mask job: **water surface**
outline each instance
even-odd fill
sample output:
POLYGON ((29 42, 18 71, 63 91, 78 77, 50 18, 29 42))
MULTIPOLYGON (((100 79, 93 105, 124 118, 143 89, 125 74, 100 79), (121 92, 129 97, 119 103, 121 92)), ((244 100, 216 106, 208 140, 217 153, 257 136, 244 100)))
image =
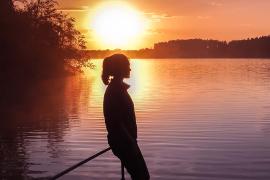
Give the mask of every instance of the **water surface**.
MULTIPOLYGON (((270 180, 270 60, 264 59, 180 59, 142 60, 131 60, 132 69, 131 74, 131 79, 125 81, 131 85, 129 92, 133 99, 137 116, 139 143, 148 166, 152 179, 219 180, 270 180)), ((66 78, 45 81, 37 86, 21 92, 20 96, 14 98, 1 110, 3 115, 0 134, 1 150, 0 159, 1 178, 15 178, 20 179, 49 177, 91 155, 107 147, 106 132, 103 118, 102 105, 105 88, 100 79, 101 67, 101 60, 93 60, 96 65, 96 70, 87 70, 85 74, 66 78)), ((66 175, 61 179, 120 179, 120 162, 109 152, 66 175)))

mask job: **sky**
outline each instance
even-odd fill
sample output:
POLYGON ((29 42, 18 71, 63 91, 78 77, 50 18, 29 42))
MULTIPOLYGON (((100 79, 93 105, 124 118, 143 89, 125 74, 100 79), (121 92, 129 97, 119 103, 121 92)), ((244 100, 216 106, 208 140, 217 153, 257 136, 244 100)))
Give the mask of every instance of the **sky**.
POLYGON ((142 36, 138 36, 139 42, 133 45, 130 41, 131 46, 125 47, 127 48, 119 47, 123 49, 129 49, 152 48, 154 43, 177 39, 190 39, 195 38, 210 39, 225 40, 242 39, 270 34, 270 24, 268 19, 270 16, 270 0, 121 0, 116 1, 110 0, 58 0, 60 9, 76 19, 76 28, 85 35, 88 49, 110 49, 119 48, 116 46, 107 46, 104 44, 97 42, 99 41, 93 34, 93 29, 91 26, 91 19, 94 15, 95 10, 100 4, 110 2, 122 2, 130 5, 143 16, 148 25, 145 29, 142 36))

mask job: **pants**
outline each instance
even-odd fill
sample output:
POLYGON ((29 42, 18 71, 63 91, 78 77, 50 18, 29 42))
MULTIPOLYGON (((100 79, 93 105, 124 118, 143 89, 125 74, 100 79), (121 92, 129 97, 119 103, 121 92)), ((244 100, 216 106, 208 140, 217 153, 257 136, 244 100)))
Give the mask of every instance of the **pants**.
POLYGON ((115 156, 117 156, 125 167, 131 176, 132 180, 148 180, 151 178, 150 177, 146 164, 139 147, 137 143, 130 143, 126 144, 117 142, 118 143, 110 143, 110 145, 115 156))

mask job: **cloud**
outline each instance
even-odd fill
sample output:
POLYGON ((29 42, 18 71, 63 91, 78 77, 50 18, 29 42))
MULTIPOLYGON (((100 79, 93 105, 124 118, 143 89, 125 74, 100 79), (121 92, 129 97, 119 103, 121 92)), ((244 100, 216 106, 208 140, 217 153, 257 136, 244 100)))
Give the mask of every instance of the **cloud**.
POLYGON ((241 24, 238 26, 245 27, 252 27, 253 25, 249 23, 244 23, 246 24, 241 24))
POLYGON ((67 12, 81 12, 88 11, 89 7, 87 6, 82 6, 80 7, 72 7, 68 8, 70 7, 65 8, 61 8, 57 9, 60 11, 67 12))
POLYGON ((210 16, 197 16, 198 19, 203 20, 210 19, 212 17, 210 16))
POLYGON ((79 29, 80 32, 84 34, 87 34, 92 32, 92 30, 90 29, 79 29))
POLYGON ((213 2, 215 1, 208 3, 212 6, 219 7, 223 6, 223 4, 219 2, 213 2))
POLYGON ((151 28, 153 29, 148 29, 146 33, 149 35, 154 35, 161 34, 161 31, 157 30, 159 29, 155 29, 151 28))
POLYGON ((169 15, 165 13, 159 14, 152 12, 150 13, 143 13, 146 15, 151 17, 152 18, 160 18, 158 19, 172 18, 180 17, 181 16, 177 16, 169 15))
POLYGON ((147 18, 154 22, 160 22, 162 20, 166 19, 170 19, 182 17, 183 16, 175 16, 164 13, 159 14, 152 12, 150 13, 143 13, 146 17, 147 15, 147 18))

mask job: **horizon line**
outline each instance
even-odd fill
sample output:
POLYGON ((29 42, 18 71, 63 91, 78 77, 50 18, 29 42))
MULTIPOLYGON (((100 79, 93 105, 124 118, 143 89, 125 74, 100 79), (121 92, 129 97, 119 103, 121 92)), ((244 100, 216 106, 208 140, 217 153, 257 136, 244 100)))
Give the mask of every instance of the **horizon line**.
POLYGON ((211 38, 207 39, 209 38, 189 38, 177 39, 173 39, 165 41, 162 41, 154 43, 152 47, 146 47, 138 49, 122 49, 118 48, 110 49, 109 48, 105 49, 86 49, 84 50, 91 51, 133 51, 149 49, 153 49, 153 47, 155 44, 162 43, 166 43, 171 41, 184 40, 205 40, 225 42, 228 43, 234 41, 238 41, 254 39, 259 38, 266 37, 270 37, 270 33, 267 35, 262 35, 254 37, 249 37, 240 39, 228 40, 220 40, 211 38))

